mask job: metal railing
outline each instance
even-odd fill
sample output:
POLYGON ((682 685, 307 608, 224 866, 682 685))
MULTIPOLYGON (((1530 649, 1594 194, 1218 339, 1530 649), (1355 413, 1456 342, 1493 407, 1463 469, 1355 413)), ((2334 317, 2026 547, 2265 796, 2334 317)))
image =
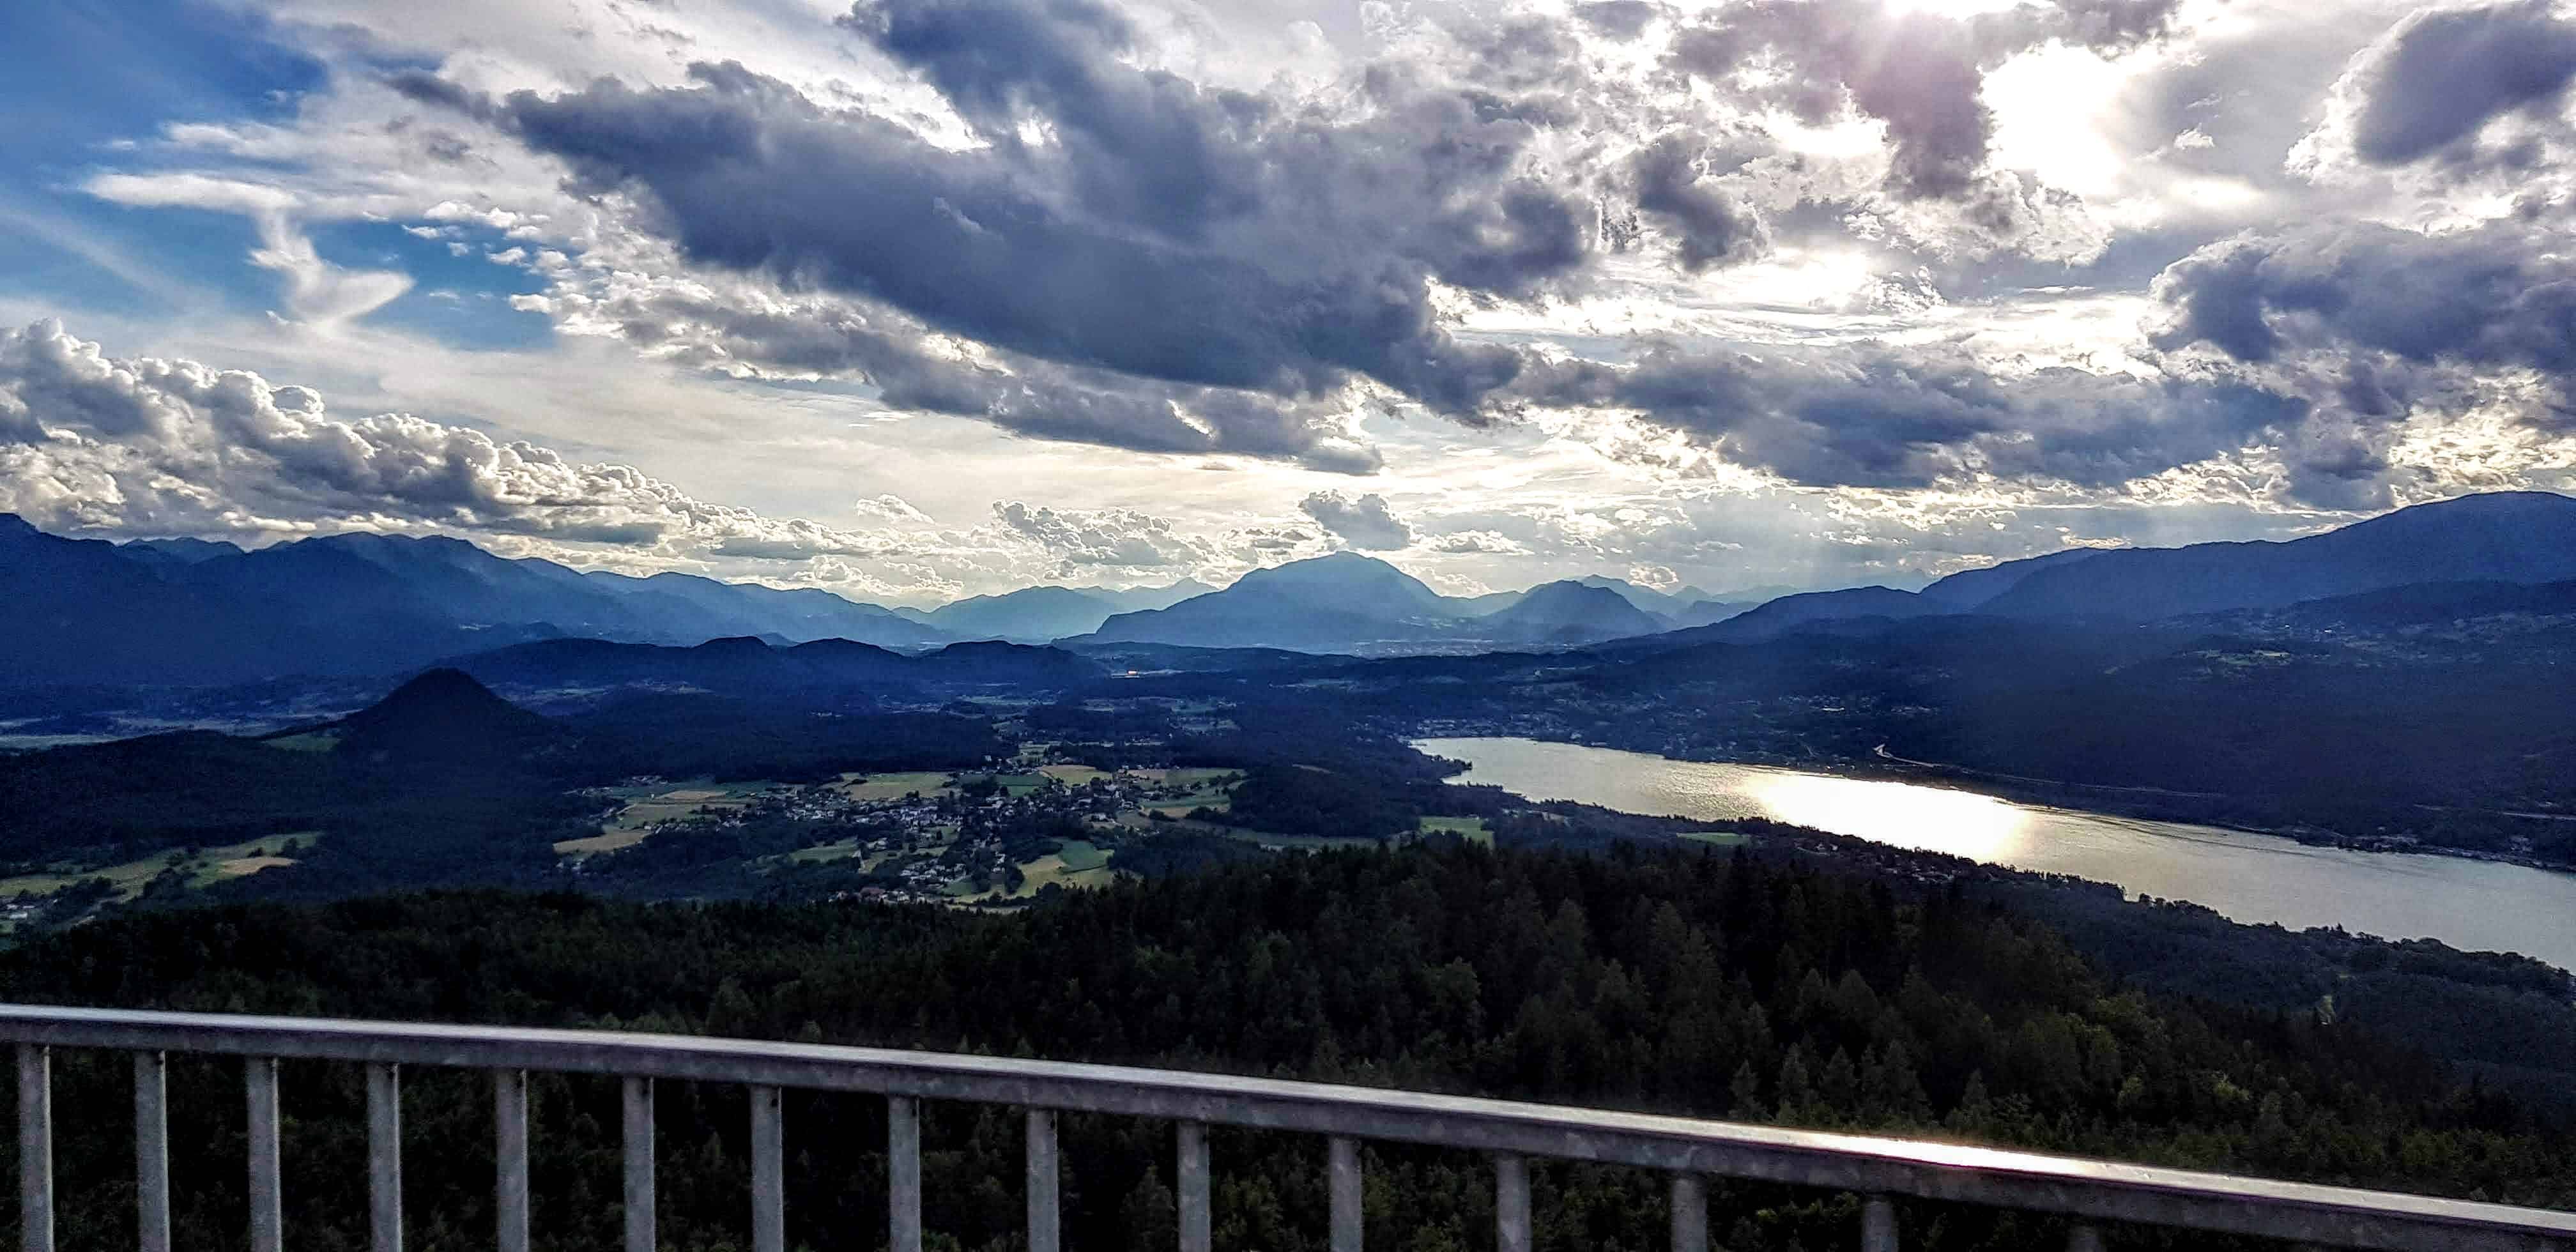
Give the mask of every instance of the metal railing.
POLYGON ((1182 1252, 1210 1252, 1210 1125, 1324 1135, 1332 1250, 1361 1249, 1361 1141, 1431 1145, 1489 1154, 1494 1166, 1498 1249, 1530 1249, 1530 1158, 1624 1165, 1668 1174, 1675 1252, 1708 1249, 1707 1177, 1755 1180, 1859 1193, 1862 1252, 1896 1252, 1899 1199, 1913 1198, 2054 1213, 2073 1220, 2069 1252, 2100 1252, 2103 1222, 2269 1237, 2314 1246, 2449 1252, 2576 1250, 2576 1214, 1898 1139, 1409 1092, 1185 1072, 936 1053, 647 1034, 0 1005, 0 1041, 17 1045, 22 1242, 26 1252, 52 1251, 51 1049, 115 1049, 133 1054, 140 1248, 170 1251, 166 1055, 172 1052, 243 1057, 248 1108, 250 1229, 253 1252, 283 1252, 277 1100, 280 1059, 323 1059, 365 1065, 372 1248, 399 1252, 402 1244, 400 1066, 452 1067, 492 1071, 495 1114, 497 1248, 528 1249, 528 1071, 622 1077, 625 1249, 655 1252, 653 1081, 663 1079, 742 1084, 748 1088, 754 1252, 785 1252, 781 1093, 786 1088, 877 1094, 889 1100, 890 1248, 921 1249, 920 1101, 941 1099, 1026 1109, 1026 1212, 1030 1252, 1056 1252, 1060 1244, 1056 1115, 1074 1111, 1176 1122, 1176 1210, 1182 1252))

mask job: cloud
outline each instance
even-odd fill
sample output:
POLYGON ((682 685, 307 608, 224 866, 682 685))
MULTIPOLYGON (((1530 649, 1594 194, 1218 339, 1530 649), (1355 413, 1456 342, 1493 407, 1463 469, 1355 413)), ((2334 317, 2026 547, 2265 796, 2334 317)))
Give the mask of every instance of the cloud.
POLYGON ((1045 550, 1067 566, 1097 566, 1145 568, 1194 567, 1224 562, 1225 556, 1209 538, 1183 533, 1173 520, 1127 509, 1063 510, 1010 501, 993 505, 994 518, 1005 531, 1045 550))
POLYGON ((571 332, 614 336, 657 356, 735 376, 789 380, 855 377, 869 381, 889 408, 980 418, 1025 437, 1172 454, 1232 454, 1291 461, 1325 472, 1367 474, 1380 467, 1379 453, 1349 434, 1336 405, 1280 401, 1258 393, 1160 383, 1009 354, 959 352, 904 318, 831 296, 787 297, 748 284, 717 290, 702 282, 653 280, 630 271, 587 268, 560 272, 546 296, 522 297, 571 332))
POLYGON ((2281 231, 2248 233, 2205 247, 2166 269, 2153 291, 2168 315, 2151 340, 2167 351, 2205 343, 2237 361, 2260 364, 2312 349, 2381 352, 2402 363, 2526 368, 2559 377, 2576 370, 2576 260, 2546 237, 2519 223, 2505 222, 2467 230, 2431 234, 2365 223, 2330 223, 2281 231))
POLYGON ((1886 187, 1901 198, 1955 199, 1968 194, 1990 151, 1996 120, 1981 96, 1985 72, 2021 51, 2055 39, 2113 51, 2163 34, 2170 25, 2178 0, 2071 0, 2048 6, 2028 4, 1964 19, 1870 0, 1751 0, 1707 11, 1697 21, 1676 30, 1667 55, 1667 64, 1751 105, 1781 109, 1810 125, 1824 125, 1850 112, 1883 124, 1890 148, 1886 187))
POLYGON ((1451 555, 1477 554, 1488 555, 1523 555, 1529 552, 1528 548, 1498 531, 1483 529, 1479 530, 1465 530, 1434 536, 1426 541, 1426 546, 1433 552, 1451 555))
POLYGON ((1669 135, 1638 151, 1630 160, 1630 172, 1636 183, 1636 204, 1641 211, 1677 237, 1678 262, 1685 272, 1696 272, 1708 266, 1753 257, 1768 249, 1768 241, 1761 224, 1739 201, 1705 182, 1693 167, 1696 157, 1689 142, 1681 135, 1669 135))
POLYGON ((820 555, 872 557, 902 550, 896 534, 855 532, 701 500, 628 466, 576 463, 553 449, 398 413, 344 420, 327 414, 322 395, 302 386, 273 384, 256 374, 179 360, 115 358, 50 321, 0 333, 0 511, 20 512, 42 527, 123 534, 296 533, 336 529, 435 529, 647 550, 666 560, 719 555, 767 561, 801 560, 820 555))
POLYGON ((1383 496, 1372 494, 1351 497, 1337 491, 1323 491, 1310 494, 1299 503, 1300 510, 1349 548, 1373 551, 1392 551, 1409 547, 1415 539, 1410 525, 1392 514, 1383 496))
MULTIPOLYGON (((2383 167, 2404 165, 2437 156, 2452 164, 2470 163, 2478 136, 2493 120, 2515 113, 2554 124, 2576 70, 2576 23, 2557 14, 2549 0, 2511 0, 2505 3, 2453 8, 2428 7, 2408 15, 2355 57, 2330 94, 2331 120, 2322 146, 2347 150, 2362 163, 2383 167)), ((2490 155, 2490 159, 2516 160, 2510 152, 2490 155)))
POLYGON ((1752 467, 1804 486, 1914 489, 1988 481, 2114 487, 2255 445, 2304 420, 2305 402, 2240 382, 2157 379, 2056 367, 2002 374, 1955 347, 1901 348, 1877 344, 1762 353, 1667 344, 1651 349, 1625 368, 1586 363, 1553 369, 1530 397, 1540 404, 1625 410, 1713 451, 1733 465, 1752 467))
POLYGON ((1118 29, 1080 5, 1037 13, 997 0, 964 6, 926 4, 877 9, 861 24, 889 54, 915 64, 985 136, 985 146, 957 152, 933 145, 881 116, 826 108, 738 65, 696 65, 691 88, 640 91, 610 79, 562 96, 510 95, 505 113, 524 143, 568 161, 588 191, 642 199, 638 224, 672 241, 688 261, 885 303, 928 326, 1020 354, 1176 384, 1313 397, 1358 374, 1444 412, 1469 413, 1518 368, 1512 350, 1455 341, 1432 316, 1430 280, 1501 294, 1532 293, 1581 263, 1584 241, 1573 206, 1510 173, 1533 128, 1452 93, 1392 90, 1374 121, 1348 128, 1277 116, 1257 100, 1134 69, 1113 57, 1118 29), (1014 139, 1022 119, 1055 126, 1060 142, 1040 149, 1014 139))
POLYGON ((104 200, 135 207, 181 207, 240 214, 252 219, 261 243, 248 257, 252 263, 283 276, 287 308, 296 321, 327 327, 365 316, 407 292, 414 283, 409 275, 394 271, 348 269, 322 259, 295 219, 301 205, 294 195, 268 186, 185 173, 143 176, 114 174, 95 176, 83 189, 104 200))

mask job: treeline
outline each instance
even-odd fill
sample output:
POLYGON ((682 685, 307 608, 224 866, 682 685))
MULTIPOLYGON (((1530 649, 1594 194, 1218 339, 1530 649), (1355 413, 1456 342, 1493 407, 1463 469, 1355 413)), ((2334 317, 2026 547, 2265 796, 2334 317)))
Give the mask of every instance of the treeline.
MULTIPOLYGON (((1952 891, 1910 900, 1882 884, 1704 851, 1498 852, 1455 845, 1275 858, 1059 897, 1007 917, 857 906, 637 906, 572 896, 452 895, 127 916, 0 955, 0 999, 686 1031, 1153 1064, 1974 1139, 2129 1159, 2561 1206, 2576 1203, 2576 1172, 2562 1133, 2412 1051, 2311 1013, 2252 1013, 2114 988, 2050 930, 1952 891)), ((789 1239, 813 1249, 873 1249, 883 1241, 882 1114, 874 1100, 814 1097, 790 1101, 789 1239)), ((736 1088, 671 1083, 661 1089, 662 1226, 667 1247, 714 1250, 744 1243, 744 1110, 736 1088)), ((1162 1247, 1170 1224, 1169 1129, 1160 1125, 1076 1117, 1065 1124, 1067 1246, 1089 1250, 1162 1247)), ((488 1094, 469 1078, 425 1072, 408 1078, 414 1247, 466 1249, 488 1239, 488 1094)), ((346 1069, 308 1064, 289 1071, 290 1238, 300 1247, 357 1247, 363 1240, 362 1100, 346 1069)), ((617 1196, 614 1084, 552 1079, 538 1084, 538 1243, 548 1248, 613 1246, 617 1196)), ((56 1079, 65 1247, 131 1242, 123 1066, 69 1057, 56 1079)), ((925 1160, 930 1223, 953 1248, 1008 1250, 1018 1237, 1018 1123, 1012 1111, 938 1107, 925 1160)), ((1323 1246, 1320 1143, 1244 1132, 1217 1137, 1218 1246, 1298 1252, 1323 1246)), ((1430 1251, 1490 1242, 1490 1177, 1466 1154, 1387 1148, 1370 1154, 1369 1246, 1430 1251)), ((175 1073, 176 1142, 209 1146, 176 1160, 184 1246, 229 1243, 241 1228, 239 1097, 233 1070, 207 1062, 175 1073)), ((1623 1171, 1553 1166, 1539 1170, 1540 1247, 1561 1250, 1661 1246, 1660 1182, 1623 1171)), ((1846 1245, 1849 1198, 1753 1185, 1718 1188, 1716 1230, 1732 1252, 1846 1245)), ((2063 1227, 2043 1218, 1913 1205, 1907 1246, 1938 1250, 2062 1247, 2063 1227)), ((2220 1248, 2223 1240, 2137 1231, 2122 1246, 2220 1248)))

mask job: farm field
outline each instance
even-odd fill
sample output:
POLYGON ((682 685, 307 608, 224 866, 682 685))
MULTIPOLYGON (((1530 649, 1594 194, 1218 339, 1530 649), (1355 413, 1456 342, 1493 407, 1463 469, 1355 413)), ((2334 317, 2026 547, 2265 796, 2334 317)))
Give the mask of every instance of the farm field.
POLYGON ((577 856, 618 850, 643 842, 655 823, 689 816, 704 808, 739 808, 777 785, 765 780, 721 785, 704 783, 620 789, 612 794, 625 797, 625 803, 598 835, 556 842, 552 848, 558 855, 577 856))
POLYGON ((1024 880, 1019 889, 1007 892, 995 891, 972 897, 968 902, 983 903, 1028 899, 1050 884, 1076 889, 1105 885, 1114 880, 1115 870, 1110 867, 1113 853, 1087 841, 1066 840, 1060 850, 1021 864, 1024 880))
POLYGON ((925 797, 947 794, 954 790, 948 785, 949 773, 938 771, 915 771, 864 775, 847 775, 838 786, 854 800, 867 801, 898 800, 916 792, 925 797))
MULTIPOLYGON (((217 882, 295 863, 292 858, 269 854, 289 840, 308 845, 322 837, 321 832, 304 830, 219 847, 203 848, 179 861, 179 866, 190 873, 190 887, 201 888, 217 882)), ((41 896, 93 878, 105 878, 116 887, 116 900, 132 899, 144 886, 171 866, 174 853, 165 853, 116 865, 84 870, 50 871, 0 879, 0 900, 24 893, 41 896)))
POLYGON ((1426 816, 1421 819, 1418 829, 1423 835, 1448 834, 1459 836, 1469 842, 1492 847, 1493 835, 1485 820, 1480 817, 1450 817, 1426 816))

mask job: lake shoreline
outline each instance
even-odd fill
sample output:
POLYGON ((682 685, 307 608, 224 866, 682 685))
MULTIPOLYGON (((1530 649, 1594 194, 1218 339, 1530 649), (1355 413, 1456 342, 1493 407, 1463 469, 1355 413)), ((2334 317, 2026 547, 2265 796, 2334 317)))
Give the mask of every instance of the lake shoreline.
POLYGON ((1471 765, 1454 783, 1493 785, 1536 801, 1565 800, 1617 812, 1709 822, 1760 819, 1867 842, 1952 856, 2016 871, 2110 884, 2125 897, 2188 901, 2240 923, 2302 930, 2327 926, 2394 939, 2434 939, 2460 950, 2519 953, 2563 969, 2576 969, 2576 877, 2557 867, 2415 849, 2360 849, 2224 824, 2118 812, 2120 804, 2059 805, 2063 791, 1941 776, 1882 762, 1837 762, 1829 766, 1697 761, 1527 736, 1420 736, 1418 749, 1471 765))
MULTIPOLYGON (((1742 756, 1677 757, 1650 750, 1523 732, 1506 735, 1414 734, 1409 740, 1496 737, 1636 753, 1670 761, 1930 786, 2091 817, 2183 824, 2291 840, 2308 846, 2371 854, 2432 856, 2576 875, 2576 862, 2562 863, 2520 853, 2432 844, 2399 837, 2356 836, 2299 823, 2257 823, 2194 812, 2188 806, 2158 804, 2156 799, 2218 801, 2237 799, 2223 794, 2083 783, 2009 775, 1962 766, 1895 757, 1880 744, 1877 758, 1830 758, 1794 762, 1742 756)), ((2555 815, 2507 814, 2533 820, 2561 820, 2555 815)))

